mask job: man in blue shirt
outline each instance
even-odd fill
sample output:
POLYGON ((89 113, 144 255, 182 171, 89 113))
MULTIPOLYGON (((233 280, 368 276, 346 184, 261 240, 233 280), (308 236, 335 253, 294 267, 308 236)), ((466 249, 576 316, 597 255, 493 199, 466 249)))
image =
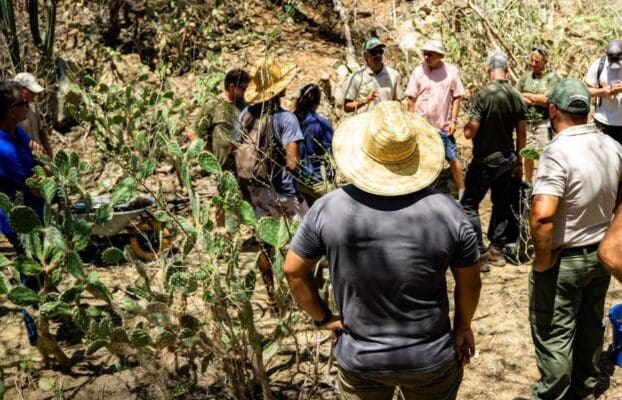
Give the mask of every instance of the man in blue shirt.
MULTIPOLYGON (((5 194, 14 202, 17 192, 22 193, 25 205, 34 209, 41 218, 43 211, 43 202, 39 194, 26 186, 26 179, 32 175, 35 162, 33 154, 43 151, 41 145, 33 141, 23 129, 16 125, 27 117, 29 102, 22 97, 22 89, 20 85, 14 82, 1 82, 0 87, 0 192, 5 194)), ((7 214, 0 210, 0 230, 19 252, 21 247, 18 242, 17 235, 10 225, 7 214)))

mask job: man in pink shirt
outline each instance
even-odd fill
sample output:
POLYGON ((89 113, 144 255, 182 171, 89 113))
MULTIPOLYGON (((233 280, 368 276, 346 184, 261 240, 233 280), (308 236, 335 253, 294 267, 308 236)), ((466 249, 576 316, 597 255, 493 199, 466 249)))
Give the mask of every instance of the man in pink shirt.
POLYGON ((428 40, 422 47, 424 63, 416 68, 411 74, 406 91, 409 101, 409 110, 423 116, 434 126, 438 128, 445 148, 445 157, 449 164, 452 175, 458 189, 460 198, 464 190, 463 167, 461 160, 457 157, 456 144, 454 136, 456 129, 461 97, 464 95, 464 88, 460 78, 458 69, 453 65, 443 61, 445 51, 440 40, 428 40))

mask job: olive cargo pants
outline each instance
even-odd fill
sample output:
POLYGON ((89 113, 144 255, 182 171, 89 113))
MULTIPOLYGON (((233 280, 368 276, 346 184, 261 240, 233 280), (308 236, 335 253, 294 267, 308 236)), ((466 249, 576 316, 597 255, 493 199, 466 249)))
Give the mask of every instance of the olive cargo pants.
POLYGON ((553 268, 544 272, 531 272, 529 278, 529 315, 533 341, 535 346, 537 366, 541 376, 533 388, 532 399, 545 400, 586 399, 592 398, 596 382, 595 378, 598 371, 596 364, 602 345, 604 331, 603 318, 605 297, 611 277, 608 271, 599 263, 595 251, 589 253, 584 250, 582 254, 564 257, 563 253, 553 268))

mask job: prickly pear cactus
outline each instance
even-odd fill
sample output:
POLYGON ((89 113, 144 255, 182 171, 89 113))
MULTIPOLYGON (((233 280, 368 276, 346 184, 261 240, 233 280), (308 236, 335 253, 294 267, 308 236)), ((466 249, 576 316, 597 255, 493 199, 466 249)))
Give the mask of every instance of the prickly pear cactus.
POLYGON ((15 231, 19 233, 26 234, 31 232, 41 224, 39 218, 34 210, 28 207, 24 206, 18 206, 11 209, 9 218, 11 225, 15 231))

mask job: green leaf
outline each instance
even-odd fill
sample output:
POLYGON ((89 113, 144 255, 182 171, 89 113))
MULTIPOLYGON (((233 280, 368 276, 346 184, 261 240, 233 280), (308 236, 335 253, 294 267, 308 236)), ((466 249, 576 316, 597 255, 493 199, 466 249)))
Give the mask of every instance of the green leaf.
POLYGON ((278 342, 271 342, 273 343, 269 343, 265 348, 264 346, 262 354, 264 360, 267 361, 271 359, 273 357, 278 353, 279 346, 278 342))
POLYGON ((146 178, 152 175, 155 171, 157 166, 156 161, 155 159, 146 159, 141 165, 138 171, 137 175, 137 179, 141 180, 146 178))
POLYGON ((175 341, 175 335, 169 331, 165 330, 164 330, 157 335, 155 342, 156 347, 160 348, 164 348, 173 345, 175 341))
POLYGON ((3 295, 9 293, 10 288, 10 284, 8 279, 5 275, 0 273, 0 295, 3 295))
POLYGON ((45 229, 45 240, 53 250, 64 250, 68 247, 61 232, 57 228, 53 227, 49 227, 45 229))
POLYGON ((84 291, 85 287, 84 285, 78 285, 71 287, 66 290, 62 293, 59 300, 65 303, 72 303, 79 299, 80 295, 84 291))
POLYGON ((257 225, 257 221, 255 213, 252 207, 249 203, 245 201, 241 201, 239 205, 239 212, 241 223, 246 225, 253 226, 257 225))
POLYGON ((41 225, 39 218, 35 211, 28 207, 24 206, 18 206, 13 208, 10 212, 10 217, 9 217, 11 225, 18 233, 26 234, 32 232, 36 228, 41 225))
POLYGON ((41 195, 44 200, 46 204, 51 204, 56 194, 57 188, 53 178, 45 178, 41 183, 39 188, 41 195))
POLYGON ((117 327, 112 330, 110 334, 111 342, 114 343, 130 343, 130 340, 125 330, 125 329, 117 327))
POLYGON ((159 222, 164 223, 166 223, 170 221, 170 214, 166 211, 162 210, 159 210, 154 213, 154 219, 159 222))
POLYGON ((200 152, 204 149, 205 143, 202 139, 198 138, 192 141, 189 145, 187 149, 185 154, 188 159, 196 157, 200 152))
POLYGON ((39 274, 42 270, 41 265, 36 261, 30 258, 23 256, 18 256, 15 260, 14 264, 16 268, 21 274, 28 275, 35 275, 39 274))
POLYGON ((40 306, 40 310, 41 314, 49 318, 62 317, 71 317, 72 313, 70 306, 62 302, 59 301, 55 302, 49 302, 45 303, 40 306))
POLYGON ((11 207, 11 203, 9 198, 6 194, 2 193, 0 193, 0 211, 6 212, 10 212, 9 211, 11 207))
POLYGON ((31 290, 20 286, 21 287, 15 287, 10 290, 8 294, 8 299, 15 304, 21 306, 26 306, 38 304, 40 300, 38 294, 31 290))
POLYGON ((226 194, 236 194, 240 191, 235 176, 229 171, 225 171, 222 176, 219 183, 219 192, 226 194))
POLYGON ((11 261, 5 256, 1 254, 0 255, 0 269, 1 269, 5 268, 11 264, 11 261))
POLYGON ((51 378, 40 378, 38 383, 38 387, 40 391, 47 392, 51 391, 55 388, 56 384, 55 385, 55 380, 51 378))
POLYGON ((139 347, 144 347, 152 344, 152 340, 148 333, 145 330, 141 329, 137 329, 131 333, 131 340, 134 346, 139 347))
POLYGON ((137 185, 136 181, 132 178, 129 177, 122 180, 113 193, 111 200, 112 206, 128 202, 136 195, 137 189, 137 185))
POLYGON ((68 155, 63 149, 57 151, 54 157, 54 164, 57 169, 64 175, 66 174, 69 168, 70 164, 69 156, 68 155))
POLYGON ((169 155, 173 157, 174 158, 179 158, 183 157, 183 152, 178 142, 172 141, 173 142, 169 142, 167 148, 169 155))
POLYGON ((99 224, 100 224, 111 221, 113 217, 113 208, 111 204, 106 204, 97 208, 95 212, 95 222, 99 224))
POLYGON ((102 253, 101 258, 106 264, 113 265, 119 264, 120 261, 124 260, 124 255, 122 250, 116 247, 109 247, 102 253))
POLYGON ((96 297, 109 303, 112 301, 112 297, 107 287, 100 281, 96 281, 87 285, 87 290, 96 297))
POLYGON ((198 163, 202 171, 213 174, 218 174, 222 172, 221 166, 219 162, 215 157, 215 156, 208 152, 201 152, 198 157, 198 163))
POLYGON ((93 77, 89 76, 85 76, 83 79, 83 86, 86 87, 95 87, 97 84, 97 82, 93 77))
POLYGON ((533 149, 525 148, 521 150, 520 155, 523 159, 532 160, 537 160, 540 158, 540 154, 537 150, 533 149))
POLYGON ((284 262, 284 257, 282 253, 279 249, 275 249, 272 264, 272 270, 274 274, 275 280, 279 282, 284 278, 283 266, 284 262))
POLYGON ((94 341, 89 344, 86 350, 87 355, 91 355, 101 348, 105 347, 108 343, 106 340, 100 339, 94 341))
POLYGON ((90 165, 86 162, 80 162, 79 167, 78 166, 79 173, 84 174, 88 173, 90 170, 90 165))
POLYGON ((86 275, 83 268, 83 264, 81 259, 79 255, 75 252, 70 252, 65 255, 65 266, 69 272, 75 277, 82 280, 86 279, 86 275))
POLYGON ((125 312, 132 315, 139 315, 145 312, 145 310, 132 300, 127 298, 126 298, 122 301, 121 305, 121 309, 125 312))
POLYGON ((257 227, 257 235, 261 241, 265 242, 274 247, 278 247, 279 240, 279 232, 280 226, 279 221, 271 217, 262 217, 259 221, 257 227))

